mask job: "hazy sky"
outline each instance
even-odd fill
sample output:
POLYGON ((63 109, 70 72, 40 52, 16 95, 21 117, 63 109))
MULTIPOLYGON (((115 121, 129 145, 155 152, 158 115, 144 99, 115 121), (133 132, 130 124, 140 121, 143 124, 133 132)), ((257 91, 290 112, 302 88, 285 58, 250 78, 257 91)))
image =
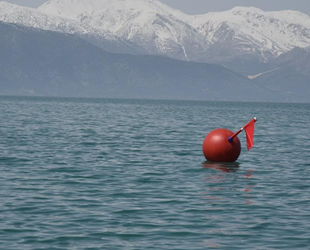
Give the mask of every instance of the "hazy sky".
MULTIPOLYGON (((252 6, 260 8, 264 10, 285 10, 289 9, 294 10, 298 10, 307 14, 310 15, 310 0, 160 0, 164 3, 173 7, 181 10, 186 13, 193 14, 197 14, 206 13, 212 11, 221 11, 230 9, 236 6, 252 6)), ((8 2, 31 7, 36 7, 42 4, 48 0, 5 0, 8 2)))

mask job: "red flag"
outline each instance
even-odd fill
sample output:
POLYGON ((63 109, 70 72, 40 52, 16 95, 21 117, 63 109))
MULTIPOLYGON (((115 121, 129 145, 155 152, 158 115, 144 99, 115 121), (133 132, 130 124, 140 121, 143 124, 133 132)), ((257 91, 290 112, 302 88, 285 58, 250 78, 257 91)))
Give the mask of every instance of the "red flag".
POLYGON ((255 119, 252 119, 244 128, 244 129, 246 133, 247 145, 247 149, 249 150, 253 147, 254 143, 253 139, 254 137, 254 135, 255 119))

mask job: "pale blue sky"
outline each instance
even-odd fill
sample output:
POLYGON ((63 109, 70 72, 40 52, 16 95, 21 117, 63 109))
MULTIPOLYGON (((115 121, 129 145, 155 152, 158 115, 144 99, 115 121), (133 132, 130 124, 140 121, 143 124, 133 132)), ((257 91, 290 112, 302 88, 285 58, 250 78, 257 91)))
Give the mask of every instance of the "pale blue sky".
MULTIPOLYGON (((181 10, 186 13, 193 14, 197 14, 206 13, 212 11, 221 11, 230 9, 236 6, 252 6, 260 8, 264 10, 285 10, 289 9, 294 10, 298 10, 307 14, 310 15, 310 0, 160 0, 164 3, 173 7, 181 10)), ((5 0, 8 2, 31 7, 37 7, 48 0, 5 0)))

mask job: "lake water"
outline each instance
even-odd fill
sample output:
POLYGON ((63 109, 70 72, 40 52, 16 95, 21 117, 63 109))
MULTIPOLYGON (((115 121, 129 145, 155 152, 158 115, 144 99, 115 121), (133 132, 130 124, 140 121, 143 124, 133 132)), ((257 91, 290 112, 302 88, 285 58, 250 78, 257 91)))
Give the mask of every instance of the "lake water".
POLYGON ((218 249, 310 249, 310 104, 241 103, 123 100, 0 97, 0 249, 6 250, 101 249, 156 249, 161 250, 218 249), (201 147, 204 138, 211 130, 222 127, 236 131, 255 116, 259 119, 255 126, 254 148, 247 152, 244 133, 239 135, 242 145, 242 153, 237 163, 230 165, 204 163, 201 147))

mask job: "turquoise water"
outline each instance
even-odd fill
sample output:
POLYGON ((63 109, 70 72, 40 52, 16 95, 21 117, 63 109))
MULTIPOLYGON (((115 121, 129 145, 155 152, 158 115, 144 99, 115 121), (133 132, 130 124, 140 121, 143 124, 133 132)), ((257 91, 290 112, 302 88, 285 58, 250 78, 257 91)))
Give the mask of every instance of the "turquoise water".
POLYGON ((0 249, 10 250, 77 249, 176 249, 180 250, 197 249, 310 249, 310 142, 309 138, 310 104, 282 104, 122 100, 71 99, 0 97, 0 249), (201 145, 206 134, 216 128, 223 127, 236 131, 255 116, 259 117, 255 132, 255 146, 250 152, 246 151, 245 135, 241 133, 242 153, 237 163, 230 165, 204 163, 201 145))

